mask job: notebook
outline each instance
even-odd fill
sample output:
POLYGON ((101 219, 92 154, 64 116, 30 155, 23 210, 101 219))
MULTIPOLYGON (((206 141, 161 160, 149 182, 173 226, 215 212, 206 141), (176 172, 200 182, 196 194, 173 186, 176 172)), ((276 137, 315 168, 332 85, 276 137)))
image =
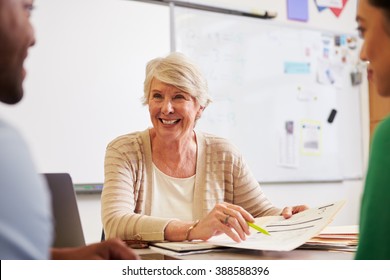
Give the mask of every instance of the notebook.
POLYGON ((72 180, 69 174, 65 173, 47 173, 41 174, 45 177, 52 196, 52 205, 53 215, 55 222, 55 238, 53 246, 57 248, 62 247, 72 247, 83 246, 85 245, 85 241, 80 218, 74 189, 72 180))
POLYGON ((159 247, 165 249, 172 250, 178 252, 183 252, 198 251, 209 250, 213 249, 222 248, 221 246, 214 245, 206 242, 204 241, 191 241, 189 242, 160 242, 152 243, 151 246, 159 247))

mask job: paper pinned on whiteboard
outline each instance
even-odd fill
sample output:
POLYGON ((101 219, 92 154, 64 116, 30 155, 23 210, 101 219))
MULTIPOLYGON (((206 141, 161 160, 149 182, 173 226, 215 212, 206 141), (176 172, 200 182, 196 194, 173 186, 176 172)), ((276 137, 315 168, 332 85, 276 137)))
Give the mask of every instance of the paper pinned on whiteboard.
POLYGON ((319 156, 321 155, 322 145, 322 127, 321 122, 313 120, 303 120, 300 127, 301 131, 300 130, 301 135, 300 148, 302 155, 319 156))
POLYGON ((336 8, 340 9, 343 8, 343 4, 342 0, 316 0, 317 5, 321 7, 336 8))
POLYGON ((294 121, 290 120, 285 121, 284 133, 281 133, 279 137, 279 153, 277 165, 288 168, 299 168, 298 148, 296 138, 296 132, 294 135, 294 121))

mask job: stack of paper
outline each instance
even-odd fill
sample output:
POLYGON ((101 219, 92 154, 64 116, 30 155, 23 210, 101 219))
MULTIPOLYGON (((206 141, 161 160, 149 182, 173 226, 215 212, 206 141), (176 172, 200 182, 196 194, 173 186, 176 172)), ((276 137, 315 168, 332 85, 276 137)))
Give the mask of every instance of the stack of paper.
POLYGON ((162 254, 170 256, 180 256, 194 254, 204 253, 208 253, 213 251, 217 251, 223 247, 214 245, 204 241, 192 241, 186 242, 162 242, 152 243, 150 246, 151 249, 162 254))
POLYGON ((320 234, 312 238, 299 248, 306 249, 334 250, 341 251, 355 252, 358 244, 358 225, 352 225, 350 226, 329 226, 323 230, 320 234))
POLYGON ((255 219, 255 224, 262 227, 271 234, 267 235, 250 228, 251 234, 246 240, 238 243, 232 240, 231 238, 224 234, 213 237, 207 241, 177 242, 171 242, 155 243, 151 244, 150 248, 161 253, 163 252, 168 254, 168 250, 172 254, 179 255, 208 252, 218 250, 226 250, 228 248, 257 250, 288 251, 294 250, 315 236, 321 233, 345 203, 344 200, 314 208, 311 208, 294 215, 290 218, 286 219, 281 216, 268 216, 255 219))
POLYGON ((345 201, 341 201, 328 204, 315 208, 311 208, 297 214, 294 214, 290 219, 285 219, 281 216, 268 216, 255 219, 255 224, 262 227, 268 231, 270 235, 262 234, 252 229, 250 229, 252 233, 244 242, 237 243, 225 235, 213 236, 208 242, 214 245, 237 248, 244 249, 267 250, 278 251, 290 251, 297 248, 302 245, 313 237, 321 233, 324 228, 332 221, 334 216, 340 209, 344 205, 345 201))
POLYGON ((179 252, 195 251, 202 250, 206 250, 219 248, 220 246, 213 245, 209 243, 202 241, 194 241, 190 242, 161 242, 153 243, 150 245, 154 246, 179 252))

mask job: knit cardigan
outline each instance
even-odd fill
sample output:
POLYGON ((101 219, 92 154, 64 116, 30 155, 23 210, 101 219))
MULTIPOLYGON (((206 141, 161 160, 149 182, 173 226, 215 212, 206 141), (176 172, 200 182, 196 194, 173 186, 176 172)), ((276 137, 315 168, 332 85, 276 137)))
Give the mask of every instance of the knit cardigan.
MULTIPOLYGON (((107 146, 104 165, 105 171, 105 180, 101 198, 102 208, 102 220, 106 238, 118 237, 125 240, 164 240, 164 229, 171 219, 150 216, 151 210, 153 177, 152 172, 152 156, 149 129, 140 132, 136 132, 120 136, 115 139, 107 146)), ((208 214, 217 203, 226 202, 241 206, 255 217, 271 215, 280 215, 281 209, 274 207, 264 194, 259 184, 247 166, 238 150, 225 139, 201 132, 196 132, 197 152, 196 177, 194 191, 193 215, 195 219, 200 219, 208 214)))

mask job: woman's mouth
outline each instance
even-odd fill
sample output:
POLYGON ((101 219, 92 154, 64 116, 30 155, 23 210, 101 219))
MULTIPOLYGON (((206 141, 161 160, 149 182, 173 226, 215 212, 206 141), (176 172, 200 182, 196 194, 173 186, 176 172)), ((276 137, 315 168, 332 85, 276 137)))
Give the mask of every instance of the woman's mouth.
POLYGON ((367 78, 369 81, 373 81, 373 70, 369 69, 367 69, 367 78))
POLYGON ((172 120, 165 120, 160 118, 159 120, 164 124, 167 125, 172 125, 177 123, 181 120, 180 119, 172 120))

